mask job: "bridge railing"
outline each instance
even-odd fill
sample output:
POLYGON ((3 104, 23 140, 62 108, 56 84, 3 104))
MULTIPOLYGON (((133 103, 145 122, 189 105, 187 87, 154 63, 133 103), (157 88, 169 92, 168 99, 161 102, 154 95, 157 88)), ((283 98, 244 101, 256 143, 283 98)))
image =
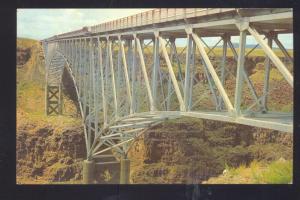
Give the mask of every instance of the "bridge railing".
POLYGON ((172 8, 168 9, 155 9, 127 17, 126 17, 101 24, 93 26, 91 26, 91 33, 98 33, 111 31, 121 29, 125 29, 137 27, 162 23, 170 21, 179 20, 183 20, 188 18, 192 18, 204 16, 211 15, 218 13, 226 12, 235 11, 235 9, 213 9, 207 8, 203 9, 203 8, 180 9, 179 9, 172 8))

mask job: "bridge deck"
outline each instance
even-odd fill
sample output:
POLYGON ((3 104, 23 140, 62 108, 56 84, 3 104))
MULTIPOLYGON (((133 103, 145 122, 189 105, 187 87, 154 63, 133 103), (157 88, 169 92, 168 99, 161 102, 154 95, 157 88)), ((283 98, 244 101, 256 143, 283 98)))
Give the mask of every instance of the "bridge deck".
POLYGON ((200 8, 196 8, 192 9, 155 9, 138 14, 123 18, 73 31, 58 35, 48 39, 48 40, 75 38, 79 37, 98 36, 105 38, 108 36, 113 36, 117 37, 120 33, 125 38, 132 38, 132 33, 140 34, 140 38, 149 39, 154 38, 153 29, 164 33, 162 35, 169 37, 169 36, 173 36, 177 38, 186 37, 185 29, 187 24, 195 29, 197 33, 204 37, 219 36, 225 33, 232 35, 232 36, 239 35, 239 31, 235 25, 236 21, 241 17, 247 18, 251 24, 255 25, 260 33, 268 32, 272 30, 279 33, 292 33, 293 29, 292 16, 292 9, 286 8, 246 9, 222 8, 223 9, 210 8, 206 9, 200 8))

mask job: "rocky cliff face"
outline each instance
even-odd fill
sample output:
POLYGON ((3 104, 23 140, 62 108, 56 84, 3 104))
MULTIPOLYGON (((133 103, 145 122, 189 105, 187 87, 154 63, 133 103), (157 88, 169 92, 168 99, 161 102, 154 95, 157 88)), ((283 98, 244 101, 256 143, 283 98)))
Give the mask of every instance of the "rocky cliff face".
POLYGON ((292 135, 275 131, 254 128, 246 126, 202 120, 184 119, 171 122, 167 122, 155 127, 134 143, 130 151, 129 156, 132 160, 131 173, 131 179, 132 183, 200 183, 210 177, 218 175, 222 173, 226 165, 236 167, 242 164, 246 165, 255 160, 263 160, 270 161, 278 159, 281 157, 288 159, 292 159, 292 135))
POLYGON ((56 132, 53 128, 47 127, 39 128, 33 132, 25 127, 20 127, 17 136, 17 146, 16 150, 17 162, 17 178, 21 183, 27 179, 28 181, 47 182, 56 182, 74 180, 81 180, 82 176, 81 172, 82 165, 80 161, 85 157, 85 144, 83 135, 83 131, 81 127, 67 127, 60 132, 56 132))
POLYGON ((24 65, 29 59, 31 55, 31 49, 29 48, 24 48, 18 47, 17 50, 17 66, 21 66, 20 67, 24 65))

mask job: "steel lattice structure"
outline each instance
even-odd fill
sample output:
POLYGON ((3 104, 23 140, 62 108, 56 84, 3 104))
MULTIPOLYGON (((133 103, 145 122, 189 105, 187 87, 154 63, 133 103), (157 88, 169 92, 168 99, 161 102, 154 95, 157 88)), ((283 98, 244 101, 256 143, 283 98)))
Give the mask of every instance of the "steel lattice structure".
MULTIPOLYGON (((83 122, 87 153, 87 160, 91 161, 95 159, 107 157, 104 153, 114 148, 115 155, 126 159, 131 142, 149 128, 167 119, 178 118, 183 116, 222 121, 272 129, 293 133, 293 113, 269 112, 267 96, 273 91, 269 88, 271 61, 287 82, 293 89, 293 76, 291 70, 287 68, 285 63, 271 50, 274 41, 286 57, 287 62, 293 65, 293 58, 278 39, 277 34, 292 33, 293 17, 292 9, 157 9, 147 12, 106 23, 55 36, 42 41, 46 57, 47 79, 47 88, 56 86, 60 92, 63 69, 67 69, 73 80, 77 95, 83 122), (259 96, 244 67, 246 58, 255 48, 246 53, 246 35, 252 36, 263 50, 266 56, 264 64, 265 70, 263 94, 259 96), (253 103, 246 108, 241 107, 245 88, 250 92, 253 103), (213 49, 222 43, 222 54, 217 67, 212 60, 216 58, 213 49), (235 91, 234 95, 228 93, 225 88, 226 81, 231 79, 235 80, 235 91), (180 54, 176 45, 176 38, 186 38, 187 45, 180 54), (236 69, 233 74, 228 67, 228 50, 232 52, 236 69), (211 97, 212 109, 202 108, 199 104, 203 98, 211 97), (205 37, 220 37, 219 42, 211 48, 205 42, 205 37), (232 36, 239 36, 239 46, 237 50, 231 41, 232 36), (207 88, 200 91, 200 87, 207 88), (198 72, 201 67, 202 74, 198 72)), ((49 96, 57 96, 56 108, 61 108, 61 95, 48 94, 50 89, 46 90, 47 110, 50 104, 49 96)))

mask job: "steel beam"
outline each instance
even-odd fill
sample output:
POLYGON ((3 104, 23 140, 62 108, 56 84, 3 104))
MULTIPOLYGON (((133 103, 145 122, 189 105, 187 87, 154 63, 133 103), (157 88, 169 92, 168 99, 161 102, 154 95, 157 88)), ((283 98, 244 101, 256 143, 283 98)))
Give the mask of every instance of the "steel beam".
POLYGON ((165 45, 165 41, 159 36, 159 40, 161 45, 160 46, 162 50, 163 54, 167 64, 169 74, 171 78, 176 95, 180 105, 180 109, 181 111, 185 111, 186 109, 184 104, 184 100, 183 99, 179 88, 178 83, 175 76, 170 59, 167 52, 165 45))
POLYGON ((159 54, 159 38, 158 40, 159 33, 157 32, 155 32, 155 38, 153 44, 153 63, 152 80, 152 95, 154 100, 154 106, 156 106, 158 108, 156 105, 158 105, 157 90, 157 78, 159 70, 160 65, 159 54))
POLYGON ((136 94, 136 71, 137 61, 136 57, 137 53, 137 46, 136 41, 134 38, 133 43, 134 47, 132 55, 133 62, 132 63, 132 69, 131 73, 132 85, 132 100, 131 105, 133 112, 134 113, 135 113, 137 109, 136 108, 136 97, 137 99, 136 94))
MULTIPOLYGON (((223 52, 222 56, 221 71, 221 82, 224 88, 225 84, 225 69, 226 65, 227 51, 227 42, 229 38, 226 34, 222 37, 223 43, 223 52)), ((222 100, 221 96, 219 96, 219 108, 222 109, 223 109, 224 103, 222 100)))
MULTIPOLYGON (((93 73, 92 69, 93 65, 92 60, 92 42, 90 39, 87 44, 88 56, 87 54, 88 64, 88 72, 87 76, 88 80, 88 91, 87 89, 88 97, 88 116, 91 116, 91 114, 93 107, 93 98, 92 100, 93 94, 93 84, 92 79, 93 73)), ((88 140, 89 148, 91 148, 92 142, 92 132, 91 128, 92 124, 92 120, 91 117, 87 117, 89 118, 86 118, 88 125, 88 140)))
MULTIPOLYGON (((254 100, 255 100, 255 104, 258 104, 260 108, 263 108, 261 102, 261 100, 259 99, 252 82, 249 78, 244 68, 243 69, 243 76, 246 81, 247 84, 249 88, 254 100)), ((228 44, 234 56, 234 58, 237 62, 238 60, 238 55, 233 45, 230 40, 228 40, 228 44)), ((246 55, 245 56, 246 58, 246 55)))
POLYGON ((84 118, 84 122, 87 114, 87 93, 88 89, 87 84, 87 69, 86 65, 87 59, 87 42, 85 38, 83 46, 84 51, 83 58, 83 74, 84 72, 83 77, 83 102, 84 118))
POLYGON ((111 39, 110 41, 108 37, 108 43, 109 55, 107 55, 109 58, 110 67, 111 71, 112 86, 113 94, 114 105, 115 111, 115 117, 117 118, 119 117, 118 106, 116 90, 115 80, 114 71, 113 61, 112 52, 112 44, 111 39))
MULTIPOLYGON (((269 88, 270 71, 270 58, 268 57, 266 57, 265 62, 265 73, 264 82, 263 93, 262 104, 263 108, 263 112, 267 112, 268 110, 267 104, 267 100, 269 88)), ((269 35, 267 38, 268 38, 268 44, 271 49, 272 49, 272 36, 269 35)))
POLYGON ((292 63, 293 63, 293 59, 289 54, 288 52, 282 44, 278 38, 276 34, 274 38, 273 38, 278 47, 279 47, 287 59, 292 63))
POLYGON ((203 59, 215 83, 217 88, 221 95, 225 104, 225 105, 229 112, 231 112, 233 111, 233 107, 225 91, 221 82, 218 77, 218 76, 215 71, 212 64, 211 63, 208 56, 205 51, 204 47, 199 37, 194 33, 192 33, 193 38, 203 59))
POLYGON ((206 63, 202 61, 202 63, 204 67, 205 76, 206 76, 209 86, 210 90, 212 94, 212 98, 215 104, 217 112, 218 110, 219 112, 219 108, 218 106, 219 104, 218 97, 214 88, 213 81, 211 79, 210 72, 209 74, 208 68, 206 63))
MULTIPOLYGON (((174 92, 174 90, 172 90, 172 79, 170 74, 168 74, 168 80, 167 93, 166 100, 165 100, 167 105, 166 105, 168 112, 170 109, 171 103, 171 99, 172 95, 174 92)), ((169 47, 168 46, 169 43, 170 53, 170 61, 173 65, 174 53, 174 49, 172 47, 172 43, 176 41, 175 40, 174 38, 170 38, 165 46, 165 47, 169 47)))
MULTIPOLYGON (((126 84, 127 94, 129 105, 132 101, 131 94, 130 83, 129 79, 128 70, 125 54, 124 46, 121 40, 121 37, 119 37, 119 40, 121 51, 123 63, 124 73, 126 84)), ((131 105, 130 108, 130 113, 134 112, 133 111, 131 105)))
POLYGON ((186 61, 185 73, 184 90, 184 103, 186 108, 189 108, 188 104, 189 102, 189 98, 192 98, 189 95, 189 88, 193 86, 190 85, 191 74, 190 76, 191 67, 192 45, 192 38, 191 34, 188 34, 187 37, 187 44, 186 61))
POLYGON ((248 29, 249 32, 255 39, 260 45, 263 49, 264 51, 267 55, 272 61, 280 72, 287 81, 292 88, 293 88, 293 77, 291 73, 290 73, 282 62, 276 55, 268 45, 261 37, 257 31, 256 32, 255 28, 249 26, 248 29))
POLYGON ((150 111, 154 111, 155 110, 154 103, 152 95, 149 81, 146 69, 144 58, 141 45, 140 43, 140 39, 138 38, 134 35, 135 41, 136 41, 137 49, 138 51, 141 64, 141 66, 145 82, 146 87, 147 89, 150 105, 150 111))
POLYGON ((244 66, 245 56, 246 38, 246 32, 245 30, 241 30, 240 33, 239 50, 237 66, 236 84, 235 91, 235 99, 234 103, 235 113, 238 117, 241 113, 241 105, 243 86, 243 76, 244 66))
POLYGON ((196 69, 195 65, 196 51, 196 45, 193 41, 192 44, 192 57, 191 70, 190 74, 191 73, 189 92, 189 101, 187 110, 190 111, 192 108, 192 104, 193 100, 192 100, 193 84, 194 80, 193 79, 195 72, 194 72, 196 69))

